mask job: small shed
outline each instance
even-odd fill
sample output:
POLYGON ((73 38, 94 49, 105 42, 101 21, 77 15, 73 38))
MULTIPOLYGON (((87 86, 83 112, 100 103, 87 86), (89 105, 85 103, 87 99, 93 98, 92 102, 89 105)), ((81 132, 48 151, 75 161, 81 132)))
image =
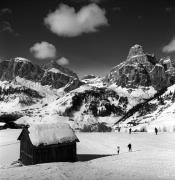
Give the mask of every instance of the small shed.
POLYGON ((56 123, 56 124, 41 123, 35 124, 37 123, 33 124, 32 124, 28 127, 23 128, 22 132, 21 133, 18 138, 20 142, 20 161, 25 165, 29 165, 41 163, 54 162, 73 162, 77 160, 76 147, 76 142, 80 142, 74 132, 68 124, 60 124, 56 123))

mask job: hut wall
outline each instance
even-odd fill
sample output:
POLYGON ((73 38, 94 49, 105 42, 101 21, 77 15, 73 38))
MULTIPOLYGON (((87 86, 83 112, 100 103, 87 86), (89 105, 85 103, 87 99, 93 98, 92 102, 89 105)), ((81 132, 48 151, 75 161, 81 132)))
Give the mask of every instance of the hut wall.
POLYGON ((20 158, 22 162, 24 165, 28 165, 33 164, 33 146, 31 142, 27 133, 24 133, 20 141, 20 158))
POLYGON ((36 164, 40 163, 55 162, 64 162, 69 161, 67 162, 72 162, 76 161, 76 142, 74 142, 72 143, 60 144, 44 146, 35 147, 33 151, 33 163, 36 164))

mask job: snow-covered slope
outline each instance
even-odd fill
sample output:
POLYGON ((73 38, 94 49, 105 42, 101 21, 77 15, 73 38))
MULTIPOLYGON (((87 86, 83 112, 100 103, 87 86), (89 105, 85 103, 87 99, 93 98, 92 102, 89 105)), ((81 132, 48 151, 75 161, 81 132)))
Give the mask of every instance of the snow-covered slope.
MULTIPOLYGON (((116 122, 120 119, 132 108, 136 105, 143 102, 147 99, 153 97, 156 92, 153 87, 140 87, 137 89, 132 89, 122 88, 115 85, 107 87, 100 87, 91 86, 91 84, 85 84, 76 89, 49 103, 44 105, 36 111, 33 111, 33 116, 37 116, 44 117, 50 115, 57 115, 63 119, 66 117, 70 120, 68 120, 72 127, 80 129, 89 128, 89 131, 99 131, 99 124, 103 123, 106 126, 112 127, 116 122)), ((17 123, 23 122, 25 124, 31 120, 26 119, 23 121, 18 120, 17 123)), ((47 120, 51 122, 50 118, 47 120)), ((25 115, 29 116, 28 114, 25 115)))
POLYGON ((87 75, 83 77, 81 81, 86 84, 97 87, 103 87, 107 84, 104 83, 104 78, 99 77, 94 75, 87 75))
MULTIPOLYGON (((33 64, 32 62, 24 58, 16 58, 9 61, 0 62, 0 99, 1 117, 5 114, 11 116, 11 113, 18 115, 17 118, 22 116, 33 117, 44 117, 50 115, 56 115, 61 116, 63 120, 66 117, 73 128, 85 131, 98 131, 104 128, 108 131, 117 126, 128 127, 142 124, 147 125, 158 122, 158 118, 162 123, 165 116, 173 116, 174 112, 173 110, 174 104, 171 95, 164 95, 162 90, 171 86, 174 93, 175 73, 175 69, 173 61, 169 58, 158 60, 152 55, 144 53, 142 46, 136 45, 130 49, 127 59, 120 64, 114 67, 111 71, 105 78, 101 78, 94 75, 85 75, 80 82, 76 74, 68 69, 58 65, 53 61, 48 64, 38 66, 33 64), (161 101, 165 101, 164 105, 161 101)), ((175 128, 170 125, 172 127, 167 129, 172 131, 175 128)), ((165 123, 170 124, 173 122, 165 121, 165 123)), ((24 120, 25 125, 28 120, 24 120)), ((6 120, 0 120, 3 122, 6 120)), ((163 124, 161 128, 165 125, 163 124)))
POLYGON ((133 130, 138 130, 149 131, 153 132, 155 127, 157 127, 159 131, 165 131, 163 132, 170 131, 175 131, 175 85, 171 85, 165 92, 159 96, 146 103, 145 103, 137 109, 133 115, 126 119, 122 122, 122 126, 128 127, 130 124, 134 124, 133 130))
POLYGON ((38 92, 29 88, 25 87, 27 86, 22 86, 13 82, 4 81, 0 81, 0 103, 1 115, 4 112, 8 113, 9 112, 19 111, 26 108, 30 107, 38 103, 42 100, 43 96, 38 92))
MULTIPOLYGON (((38 65, 34 64, 29 60, 21 57, 17 57, 10 60, 2 61, 0 63, 0 111, 1 121, 7 121, 4 119, 4 115, 9 115, 13 114, 17 118, 24 115, 33 116, 41 111, 42 107, 62 96, 67 92, 79 86, 79 80, 76 74, 68 69, 61 66, 57 64, 53 61, 48 64, 44 65, 38 65)), ((15 119, 11 120, 9 117, 8 121, 12 121, 15 119)))
POLYGON ((12 180, 22 180, 26 179, 43 180, 47 179, 52 180, 117 180, 115 179, 124 180, 175 180, 175 175, 174 171, 175 165, 175 151, 174 153, 175 145, 174 141, 175 133, 161 133, 157 136, 151 133, 135 133, 131 134, 125 133, 78 133, 76 134, 80 141, 77 145, 78 162, 72 163, 64 162, 40 164, 28 166, 16 167, 13 165, 9 167, 8 165, 19 158, 19 145, 16 140, 19 134, 19 130, 3 130, 0 134, 0 179, 12 180), (128 143, 132 143, 133 147, 133 152, 128 152, 127 145, 128 143), (120 154, 116 156, 116 150, 117 146, 120 146, 120 154), (4 146, 7 144, 11 144, 12 145, 4 146))
MULTIPOLYGON (((91 83, 86 82, 86 84, 82 85, 78 88, 67 93, 64 92, 64 87, 59 89, 55 89, 47 85, 43 86, 38 82, 34 82, 30 80, 17 76, 14 81, 10 82, 2 82, 0 85, 3 89, 8 89, 8 87, 12 87, 14 94, 10 90, 11 94, 6 97, 8 97, 5 102, 4 90, 1 93, 4 99, 0 102, 0 107, 2 107, 1 114, 17 114, 19 118, 20 116, 29 117, 38 117, 38 119, 41 117, 46 117, 50 115, 57 115, 62 117, 62 119, 67 118, 69 122, 73 128, 88 131, 98 131, 102 124, 109 131, 108 127, 111 127, 119 120, 132 108, 136 105, 143 102, 148 99, 154 96, 157 91, 152 87, 141 87, 141 86, 136 89, 128 88, 123 88, 114 84, 109 86, 104 85, 101 80, 93 81, 95 83, 91 83), (31 92, 34 94, 25 94, 20 92, 17 97, 17 87, 23 89, 27 89, 27 92, 31 92), (28 102, 23 103, 24 99, 28 102), (15 98, 10 99, 11 96, 15 98)), ((22 120, 20 119, 15 123, 19 124, 28 124, 32 120, 22 118, 22 120)), ((51 122, 50 118, 44 118, 46 119, 51 122)))

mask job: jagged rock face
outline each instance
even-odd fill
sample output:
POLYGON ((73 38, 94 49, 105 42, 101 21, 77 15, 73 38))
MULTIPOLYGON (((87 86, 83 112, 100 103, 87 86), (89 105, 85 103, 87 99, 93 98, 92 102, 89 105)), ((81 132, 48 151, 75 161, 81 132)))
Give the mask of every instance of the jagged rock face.
POLYGON ((16 58, 9 61, 4 61, 0 63, 0 66, 6 62, 6 66, 2 69, 1 73, 2 73, 0 77, 2 81, 3 80, 12 80, 17 76, 22 77, 20 78, 25 78, 29 80, 39 81, 43 75, 44 74, 44 70, 43 70, 37 65, 32 64, 29 60, 21 58, 16 58))
POLYGON ((65 74, 56 73, 49 71, 47 72, 45 72, 45 73, 41 80, 41 84, 44 85, 51 85, 56 88, 57 88, 57 89, 62 87, 69 82, 69 77, 64 75, 65 74))
POLYGON ((77 88, 79 84, 79 80, 76 74, 71 71, 70 70, 59 65, 55 62, 51 62, 51 63, 44 66, 35 65, 30 61, 26 59, 22 58, 16 58, 9 61, 2 61, 0 64, 0 79, 9 81, 14 80, 18 75, 21 79, 22 78, 36 82, 40 82, 42 86, 43 85, 49 85, 52 87, 57 89, 67 85, 67 90, 71 90, 77 88))
POLYGON ((65 91, 69 91, 74 89, 78 87, 80 83, 78 76, 70 70, 59 65, 54 61, 50 61, 52 62, 43 66, 43 67, 45 70, 45 72, 41 80, 41 84, 44 85, 53 85, 51 86, 57 89, 62 87, 66 85, 65 91))
POLYGON ((135 44, 137 45, 135 45, 131 47, 129 52, 127 60, 128 59, 129 59, 135 56, 142 55, 144 55, 144 52, 142 46, 135 44))
POLYGON ((164 67, 166 79, 166 84, 169 86, 173 85, 174 83, 175 85, 175 69, 174 65, 175 67, 174 61, 173 63, 169 57, 165 58, 160 59, 159 63, 164 67))
POLYGON ((154 55, 146 54, 144 52, 142 46, 138 45, 136 45, 130 48, 129 54, 126 60, 117 66, 113 68, 109 75, 108 75, 106 79, 107 79, 108 83, 115 83, 120 86, 125 87, 129 87, 136 88, 139 86, 151 86, 155 87, 156 90, 161 89, 171 84, 170 81, 172 81, 172 76, 169 77, 168 72, 168 70, 172 69, 171 61, 164 61, 158 62, 154 55))
POLYGON ((0 64, 0 76, 1 78, 4 72, 4 69, 7 69, 8 67, 9 61, 2 61, 0 64))
POLYGON ((62 73, 67 74, 65 75, 71 76, 77 78, 78 78, 77 74, 73 72, 67 68, 63 67, 59 65, 58 65, 56 61, 51 61, 50 63, 42 65, 42 67, 43 69, 48 70, 53 68, 57 69, 62 73))
POLYGON ((150 73, 151 78, 151 82, 153 86, 158 88, 159 89, 163 89, 161 88, 167 87, 167 83, 166 79, 165 70, 163 66, 159 64, 156 64, 150 73))

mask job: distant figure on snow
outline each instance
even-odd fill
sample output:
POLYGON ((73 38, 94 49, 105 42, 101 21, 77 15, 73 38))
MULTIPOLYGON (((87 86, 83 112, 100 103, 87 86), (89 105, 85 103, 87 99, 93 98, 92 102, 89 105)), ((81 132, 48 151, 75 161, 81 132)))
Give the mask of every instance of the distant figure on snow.
POLYGON ((158 130, 155 126, 155 134, 157 135, 158 134, 158 130))
POLYGON ((128 149, 130 153, 132 150, 132 146, 130 142, 128 145, 128 149))
POLYGON ((117 146, 117 153, 119 156, 120 150, 120 146, 117 146))
POLYGON ((129 134, 131 134, 132 130, 133 129, 129 128, 129 134))

